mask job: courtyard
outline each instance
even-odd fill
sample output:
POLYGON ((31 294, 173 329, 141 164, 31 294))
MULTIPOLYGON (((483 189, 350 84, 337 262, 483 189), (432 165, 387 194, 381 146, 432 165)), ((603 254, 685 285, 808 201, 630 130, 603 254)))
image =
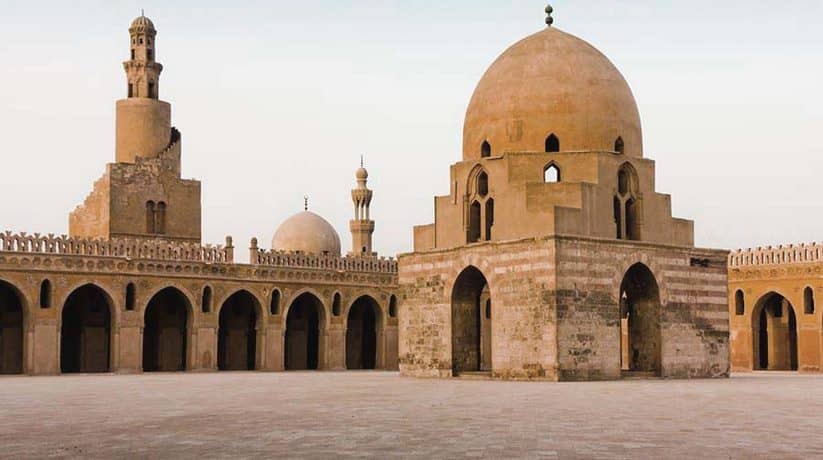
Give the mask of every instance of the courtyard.
POLYGON ((95 375, 0 378, 0 457, 162 457, 166 458, 223 457, 375 457, 420 458, 487 457, 574 458, 806 458, 823 456, 823 376, 782 373, 739 374, 728 380, 665 381, 661 380, 578 383, 529 383, 476 380, 417 380, 386 372, 296 372, 292 373, 246 373, 95 375))

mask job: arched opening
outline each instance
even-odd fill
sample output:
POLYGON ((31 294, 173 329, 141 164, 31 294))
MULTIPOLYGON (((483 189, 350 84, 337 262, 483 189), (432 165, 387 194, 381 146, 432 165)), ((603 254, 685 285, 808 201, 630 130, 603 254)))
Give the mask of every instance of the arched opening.
POLYGON ((482 197, 488 196, 489 188, 489 182, 488 175, 484 170, 478 174, 477 179, 477 194, 482 197))
POLYGON ((549 165, 544 169, 544 183, 560 183, 561 179, 560 171, 557 165, 553 163, 549 165))
POLYGON ((617 194, 614 200, 614 208, 615 220, 617 227, 617 238, 637 241, 641 240, 641 227, 642 205, 639 198, 637 174, 632 165, 628 163, 624 163, 619 169, 617 177, 617 194))
POLYGON ((0 375, 19 374, 23 372, 24 312, 22 299, 16 290, 10 285, 0 280, 0 375))
POLYGON ((744 294, 742 290, 737 290, 735 294, 735 313, 738 317, 744 315, 745 311, 745 301, 744 294))
POLYGON ((209 286, 205 286, 203 290, 202 297, 201 311, 204 313, 210 313, 212 308, 212 288, 209 286))
POLYGON ((813 288, 809 287, 804 288, 804 313, 809 315, 814 314, 815 310, 815 301, 813 288))
POLYGON ((280 302, 281 294, 278 289, 273 289, 270 304, 270 315, 280 315, 280 302))
POLYGON ((356 300, 349 310, 346 333, 346 369, 376 369, 378 361, 378 348, 380 332, 380 308, 377 302, 369 296, 362 296, 356 300))
POLYGON ((163 236, 166 232, 166 209, 167 207, 165 202, 157 202, 157 207, 155 215, 155 233, 163 236))
POLYGON ((481 158, 487 158, 491 156, 491 152, 492 152, 491 146, 488 141, 484 141, 481 146, 481 158))
POLYGON ((662 343, 660 322, 661 308, 658 284, 652 272, 644 265, 638 263, 630 268, 625 275, 621 284, 620 295, 621 330, 621 369, 625 371, 659 375, 661 371, 661 349, 662 343))
POLYGON ((393 318, 397 316, 397 299, 395 295, 391 295, 389 303, 389 317, 393 318))
POLYGON ((239 291, 228 298, 220 308, 218 338, 218 370, 255 370, 258 313, 260 306, 255 297, 247 291, 239 291))
POLYGON ((126 288, 125 297, 125 308, 127 311, 131 311, 135 310, 136 298, 136 288, 134 283, 129 283, 126 288))
POLYGON ((752 320, 753 324, 753 362, 756 370, 798 370, 798 346, 797 323, 794 307, 785 297, 776 293, 768 293, 758 301, 753 312, 752 320))
POLYGON ((146 204, 146 234, 155 234, 155 203, 152 201, 148 201, 146 204))
POLYGON ((491 319, 486 319, 482 312, 487 302, 491 302, 489 287, 485 277, 476 267, 467 267, 458 277, 455 283, 452 294, 452 315, 451 319, 452 339, 452 370, 454 375, 467 372, 491 371, 491 319))
POLYGON ((62 373, 89 373, 108 372, 110 368, 111 318, 111 303, 106 293, 100 288, 94 285, 88 284, 77 289, 71 293, 63 307, 61 319, 60 362, 62 373))
POLYGON ((155 294, 149 302, 145 314, 145 319, 143 343, 143 370, 147 372, 158 371, 168 372, 185 370, 187 362, 186 355, 188 344, 189 312, 191 308, 190 303, 184 294, 176 288, 168 287, 155 294))
POLYGON ((615 142, 614 151, 619 154, 624 154, 625 146, 622 137, 618 137, 616 141, 615 142))
POLYGON ((468 243, 474 243, 480 241, 481 235, 481 205, 478 201, 474 201, 470 206, 469 215, 469 225, 467 239, 468 243))
POLYGON ((559 138, 554 134, 550 134, 547 138, 545 142, 545 153, 555 153, 560 152, 560 143, 559 138))
POLYGON ((341 312, 341 296, 339 293, 335 293, 333 297, 332 308, 332 314, 335 316, 340 316, 341 312))
POLYGON ((50 280, 46 279, 41 282, 40 288, 39 299, 39 303, 41 308, 50 308, 52 303, 51 296, 52 298, 52 286, 50 280))
POLYGON ((494 223, 494 200, 490 198, 486 201, 485 208, 485 241, 492 241, 492 230, 494 223))
POLYGON ((309 293, 304 293, 292 302, 287 314, 285 341, 285 370, 312 370, 321 368, 322 333, 321 329, 324 309, 322 302, 316 297, 309 293))

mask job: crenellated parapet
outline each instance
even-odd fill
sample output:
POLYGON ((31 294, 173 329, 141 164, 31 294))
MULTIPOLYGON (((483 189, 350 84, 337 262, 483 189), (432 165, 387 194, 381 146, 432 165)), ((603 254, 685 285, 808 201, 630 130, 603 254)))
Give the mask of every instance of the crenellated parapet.
POLYGON ((233 263, 233 249, 229 236, 226 245, 202 245, 195 243, 179 242, 156 239, 109 239, 70 237, 65 235, 14 233, 7 231, 0 234, 0 252, 51 254, 106 257, 124 257, 129 259, 167 261, 180 261, 218 263, 233 263))
POLYGON ((733 252, 729 255, 728 264, 730 268, 737 268, 757 266, 813 263, 823 261, 823 244, 818 243, 796 245, 792 244, 786 246, 782 245, 775 247, 768 246, 751 249, 741 249, 733 252))
POLYGON ((368 273, 396 274, 399 269, 395 258, 376 257, 323 255, 294 252, 266 250, 257 247, 257 240, 252 238, 250 250, 250 264, 280 268, 293 268, 368 273))

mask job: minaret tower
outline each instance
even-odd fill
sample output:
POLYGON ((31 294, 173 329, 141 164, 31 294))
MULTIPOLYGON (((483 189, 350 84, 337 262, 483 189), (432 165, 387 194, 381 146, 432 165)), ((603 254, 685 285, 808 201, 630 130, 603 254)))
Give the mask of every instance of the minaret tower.
POLYGON ((357 187, 352 190, 351 194, 354 207, 354 219, 350 221, 350 228, 352 235, 352 251, 349 255, 370 256, 377 256, 372 247, 372 237, 376 223, 370 219, 370 204, 372 199, 373 193, 367 186, 368 172, 363 166, 363 161, 361 156, 361 166, 356 172, 357 187))
POLYGON ((159 100, 159 78, 164 66, 156 61, 156 38, 157 32, 151 20, 142 14, 131 23, 129 30, 130 40, 130 59, 123 64, 127 79, 127 98, 117 102, 116 161, 124 163, 135 163, 136 157, 151 158, 156 157, 171 143, 171 105, 159 100))

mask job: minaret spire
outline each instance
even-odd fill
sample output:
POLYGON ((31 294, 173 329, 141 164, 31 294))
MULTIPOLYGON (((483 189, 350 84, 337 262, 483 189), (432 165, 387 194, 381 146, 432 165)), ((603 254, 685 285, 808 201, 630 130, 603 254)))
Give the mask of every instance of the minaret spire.
POLYGON ((370 219, 370 204, 374 193, 367 187, 368 173, 364 166, 363 156, 361 154, 361 160, 360 167, 356 172, 356 180, 357 184, 356 188, 351 191, 352 200, 354 205, 354 219, 350 221, 350 228, 352 235, 352 250, 351 255, 366 256, 372 257, 377 254, 373 252, 372 243, 372 238, 374 230, 374 221, 370 219))

